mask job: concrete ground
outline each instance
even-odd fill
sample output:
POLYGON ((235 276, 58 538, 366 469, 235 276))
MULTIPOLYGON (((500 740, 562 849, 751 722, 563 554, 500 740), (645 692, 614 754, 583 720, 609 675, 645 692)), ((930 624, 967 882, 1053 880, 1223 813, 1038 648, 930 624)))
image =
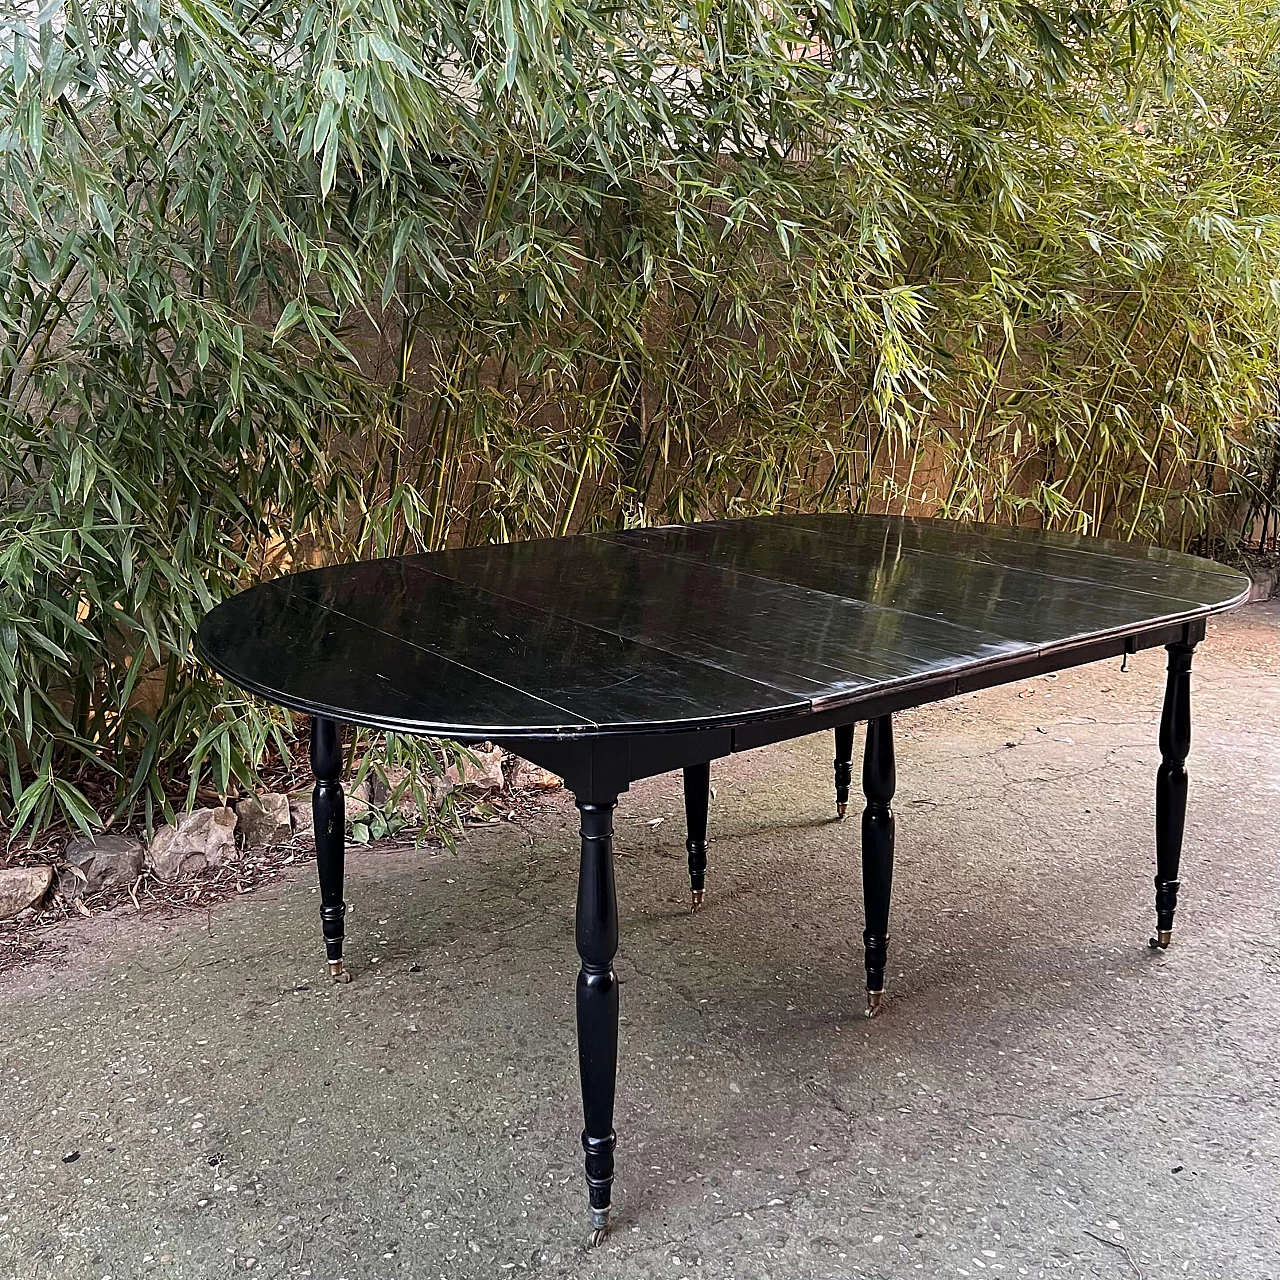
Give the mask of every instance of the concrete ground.
POLYGON ((33 966, 5 977, 0 1094, 0 1278, 19 1280, 256 1275, 338 1277, 759 1277, 1013 1276, 1274 1279, 1280 1275, 1280 883, 1279 604, 1252 607, 1211 627, 1194 675, 1195 739, 1178 937, 1168 954, 1152 954, 1152 799, 1163 652, 1026 682, 898 716, 898 858, 887 1014, 863 1021, 858 822, 832 823, 829 738, 807 739, 716 764, 708 911, 687 915, 678 777, 639 783, 619 807, 622 1024, 615 1229, 602 1249, 588 1253, 572 1014, 576 820, 568 797, 556 795, 535 819, 472 833, 455 857, 415 850, 353 852, 349 866, 351 986, 323 978, 312 867, 208 915, 153 922, 124 913, 78 926, 68 962, 33 966))

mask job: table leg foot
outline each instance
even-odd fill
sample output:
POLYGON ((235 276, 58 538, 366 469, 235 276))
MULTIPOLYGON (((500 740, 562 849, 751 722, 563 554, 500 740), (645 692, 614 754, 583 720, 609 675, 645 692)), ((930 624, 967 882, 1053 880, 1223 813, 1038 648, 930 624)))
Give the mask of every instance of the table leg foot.
POLYGON ((849 795, 852 777, 852 758, 854 738, 854 724, 837 727, 834 732, 835 742, 834 777, 837 819, 842 819, 847 815, 849 795))
POLYGON ((1149 945, 1157 949, 1167 949, 1171 941, 1179 887, 1179 871, 1184 831, 1188 781, 1185 764, 1191 743, 1190 674, 1195 644, 1176 643, 1168 646, 1168 670, 1159 735, 1159 744, 1162 760, 1157 773, 1155 837, 1157 866, 1155 879, 1157 930, 1149 945))
POLYGON ((598 1210, 592 1207, 591 1214, 592 1231, 589 1241, 589 1248, 595 1248, 601 1245, 608 1233, 610 1224, 611 1208, 607 1206, 598 1210))
POLYGON ((862 780, 867 802, 862 819, 862 861, 866 929, 863 936, 868 998, 867 1017, 875 1017, 882 1007, 889 938, 888 930, 892 884, 895 824, 890 804, 896 788, 896 773, 891 718, 887 714, 868 722, 862 780))
POLYGON ((574 935, 581 963, 576 990, 576 1008, 580 1077, 584 1117, 582 1141, 593 1231, 602 1235, 608 1224, 616 1140, 613 1124, 616 1077, 619 1007, 618 988, 613 966, 619 934, 612 846, 615 796, 599 803, 577 799, 581 822, 581 856, 574 935))
POLYGON ((345 844, 345 800, 341 782, 342 752, 337 725, 333 721, 317 717, 312 722, 310 751, 312 768, 316 779, 312 801, 314 838, 321 897, 320 914, 329 972, 335 981, 348 983, 351 979, 343 964, 344 923, 346 908, 343 898, 345 844))
POLYGON ((710 762, 686 767, 683 772, 687 836, 686 845, 691 895, 691 913, 695 914, 703 907, 708 849, 707 831, 710 796, 710 762))

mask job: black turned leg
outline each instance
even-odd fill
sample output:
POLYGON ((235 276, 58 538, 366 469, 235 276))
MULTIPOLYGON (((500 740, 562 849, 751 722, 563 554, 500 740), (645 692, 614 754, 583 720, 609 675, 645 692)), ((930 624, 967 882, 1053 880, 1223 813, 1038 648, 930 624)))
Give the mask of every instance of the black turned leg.
POLYGON ((834 776, 837 816, 842 819, 846 816, 852 776, 852 760, 854 740, 854 724, 837 726, 834 731, 835 743, 834 776))
POLYGON ((867 978, 867 1017, 875 1017, 882 1005, 889 938, 888 932, 894 852, 894 820, 890 806, 896 787, 896 777, 891 718, 886 714, 868 722, 863 765, 863 788, 868 802, 862 818, 862 848, 865 915, 864 947, 867 978))
POLYGON ((576 989, 576 1005, 580 1074, 584 1114, 583 1144, 593 1232, 592 1245, 600 1243, 608 1227, 614 1166, 615 1134, 613 1128, 619 1009, 617 983, 612 964, 618 945, 618 918, 614 878, 612 840, 615 797, 599 803, 577 801, 581 822, 581 857, 576 913, 576 946, 582 962, 576 989))
POLYGON ((707 837, 710 790, 710 763, 687 766, 683 772, 687 835, 686 844, 691 895, 691 911, 696 914, 704 903, 708 846, 707 837))
POLYGON ((343 760, 338 728, 334 721, 317 717, 312 720, 310 754, 312 769, 316 779, 313 795, 313 826, 321 896, 321 919, 330 975, 337 982, 350 982, 350 974, 343 966, 344 920, 346 909, 343 899, 345 818, 344 795, 340 780, 343 760))
POLYGON ((1162 762, 1157 773, 1156 792, 1156 895, 1157 933, 1150 940, 1150 947, 1164 949, 1171 943, 1179 884, 1179 866, 1184 829, 1188 781, 1184 765, 1191 743, 1190 674, 1195 644, 1176 643, 1167 646, 1168 670, 1159 737, 1162 762))

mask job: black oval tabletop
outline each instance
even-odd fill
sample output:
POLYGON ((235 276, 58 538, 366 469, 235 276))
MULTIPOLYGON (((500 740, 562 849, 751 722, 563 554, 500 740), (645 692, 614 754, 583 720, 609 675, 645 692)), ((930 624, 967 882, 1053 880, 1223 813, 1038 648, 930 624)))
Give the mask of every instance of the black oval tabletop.
POLYGON ((207 663, 236 685, 292 709, 383 729, 473 739, 674 731, 738 724, 854 704, 870 694, 1088 645, 1091 641, 1194 620, 1231 607, 1247 597, 1248 579, 1214 562, 1170 551, 1067 534, 913 518, 819 515, 754 518, 495 545, 335 566, 270 580, 220 604, 203 620, 196 648, 207 663))

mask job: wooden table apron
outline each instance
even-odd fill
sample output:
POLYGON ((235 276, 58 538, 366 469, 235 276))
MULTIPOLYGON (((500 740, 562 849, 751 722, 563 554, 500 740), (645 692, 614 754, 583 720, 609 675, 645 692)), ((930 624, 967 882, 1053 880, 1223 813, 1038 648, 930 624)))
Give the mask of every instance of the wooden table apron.
POLYGON ((887 517, 768 517, 470 549, 312 571, 254 587, 213 610, 200 629, 197 650, 221 675, 266 699, 312 714, 313 807, 324 941, 333 977, 348 979, 342 958, 344 830, 340 723, 497 743, 562 776, 581 813, 581 852, 575 934, 581 964, 576 997, 585 1162, 594 1241, 608 1228, 614 1167, 618 992, 613 967, 619 936, 612 849, 614 806, 633 781, 672 770, 684 770, 691 901, 697 911, 705 894, 710 761, 819 730, 834 730, 836 804, 843 817, 852 779, 853 725, 865 721, 862 835, 868 1013, 879 1011, 884 984, 893 860, 893 712, 953 696, 1156 646, 1168 648, 1168 674, 1160 726, 1155 819, 1157 947, 1172 938, 1187 790, 1191 657, 1211 615, 1246 599, 1249 580, 1220 565, 1177 553, 1060 534, 887 517))

